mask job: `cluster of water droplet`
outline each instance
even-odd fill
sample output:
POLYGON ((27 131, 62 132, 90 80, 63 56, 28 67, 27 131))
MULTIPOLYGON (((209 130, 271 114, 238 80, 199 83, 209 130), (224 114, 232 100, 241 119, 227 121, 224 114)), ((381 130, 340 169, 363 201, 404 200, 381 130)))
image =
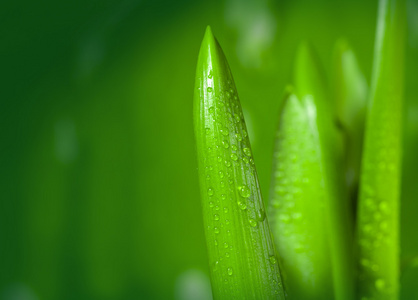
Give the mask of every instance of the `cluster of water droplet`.
MULTIPOLYGON (((225 285, 229 282, 228 278, 234 275, 236 271, 227 261, 235 256, 236 246, 231 242, 237 239, 231 238, 231 221, 234 225, 247 226, 252 230, 258 230, 261 223, 265 221, 266 217, 261 198, 258 191, 258 183, 246 128, 242 111, 233 82, 229 80, 226 85, 220 89, 214 83, 212 71, 209 71, 204 92, 204 131, 206 144, 204 161, 205 165, 206 183, 209 209, 212 213, 212 220, 207 222, 207 230, 213 232, 215 249, 218 259, 214 264, 214 272, 221 272, 228 275, 224 278, 225 285)), ((271 244, 270 257, 268 259, 270 264, 276 264, 277 260, 274 255, 274 249, 271 244)), ((260 233, 255 233, 250 242, 255 242, 255 236, 260 233)), ((246 241, 240 241, 243 245, 246 241)))
POLYGON ((369 130, 366 142, 363 161, 363 174, 360 188, 358 222, 357 234, 361 259, 360 264, 360 276, 361 280, 372 283, 364 285, 369 287, 369 291, 364 291, 365 299, 373 299, 374 296, 383 294, 394 293, 392 283, 384 278, 388 271, 393 269, 399 250, 398 233, 397 235, 399 210, 397 203, 399 199, 399 185, 400 139, 399 128, 394 128, 398 122, 395 110, 393 114, 383 110, 371 117, 373 125, 369 130))
POLYGON ((361 195, 364 200, 360 202, 360 206, 358 237, 361 256, 360 267, 360 276, 361 280, 374 282, 371 286, 374 291, 369 291, 370 294, 378 294, 388 292, 391 288, 382 277, 382 267, 390 262, 386 260, 381 262, 381 253, 393 246, 391 241, 397 239, 392 235, 396 234, 395 227, 396 227, 394 218, 396 214, 390 206, 388 201, 377 196, 375 189, 368 185, 363 185, 361 195))
POLYGON ((279 253, 284 265, 289 267, 293 270, 288 270, 288 276, 295 276, 295 278, 289 278, 297 287, 297 282, 306 287, 312 282, 320 283, 324 278, 324 270, 329 266, 328 272, 332 272, 329 262, 329 244, 326 238, 327 234, 327 229, 325 217, 325 193, 319 148, 319 142, 305 110, 297 98, 290 98, 283 108, 280 125, 277 132, 274 156, 275 166, 273 170, 272 194, 270 199, 269 220, 279 253))
POLYGON ((276 164, 274 171, 274 189, 271 202, 271 211, 274 216, 272 219, 273 226, 277 227, 274 231, 277 239, 285 245, 293 246, 293 251, 302 252, 306 250, 307 236, 306 232, 313 232, 307 228, 313 225, 308 216, 314 215, 313 208, 320 215, 323 209, 324 193, 320 180, 321 169, 320 168, 317 147, 317 143, 314 136, 310 130, 306 114, 301 109, 300 105, 296 103, 288 103, 282 117, 282 121, 276 137, 277 144, 274 154, 274 160, 276 164), (311 204, 315 202, 315 206, 311 204))

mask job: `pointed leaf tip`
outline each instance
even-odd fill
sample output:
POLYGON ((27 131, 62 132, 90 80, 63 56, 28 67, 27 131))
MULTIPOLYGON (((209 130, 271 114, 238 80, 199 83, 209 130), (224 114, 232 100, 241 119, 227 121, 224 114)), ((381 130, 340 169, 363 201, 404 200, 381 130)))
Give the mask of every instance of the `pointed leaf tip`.
POLYGON ((213 34, 210 26, 209 24, 206 28, 205 33, 205 37, 208 36, 213 36, 213 34))
POLYGON ((216 40, 214 36, 210 26, 208 25, 206 28, 204 36, 202 41, 201 50, 207 47, 209 49, 216 46, 216 40))

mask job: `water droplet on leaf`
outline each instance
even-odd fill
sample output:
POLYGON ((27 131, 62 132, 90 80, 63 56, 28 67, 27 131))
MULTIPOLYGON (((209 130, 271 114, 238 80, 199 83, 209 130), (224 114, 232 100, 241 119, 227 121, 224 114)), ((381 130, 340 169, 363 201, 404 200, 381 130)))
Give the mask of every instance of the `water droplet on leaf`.
POLYGON ((214 191, 213 188, 210 187, 210 189, 209 187, 207 192, 209 197, 212 197, 214 195, 214 191))
POLYGON ((250 195, 251 193, 249 188, 245 185, 238 187, 239 193, 242 197, 246 198, 250 197, 250 195))

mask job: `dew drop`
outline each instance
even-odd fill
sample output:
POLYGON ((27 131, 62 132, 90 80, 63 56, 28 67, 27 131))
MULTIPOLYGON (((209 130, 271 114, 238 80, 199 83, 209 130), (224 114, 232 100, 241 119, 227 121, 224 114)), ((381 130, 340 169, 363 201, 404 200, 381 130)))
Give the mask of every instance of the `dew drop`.
POLYGON ((219 234, 220 230, 219 232, 219 228, 215 227, 214 230, 215 234, 219 234))
POLYGON ((382 290, 385 288, 385 281, 382 279, 378 279, 375 281, 375 285, 376 289, 381 291, 382 290))
POLYGON ((221 179, 224 178, 224 174, 223 171, 219 171, 219 176, 221 179))
POLYGON ((219 221, 220 217, 219 219, 219 215, 215 214, 214 216, 214 220, 217 221, 219 221))
POLYGON ((371 232, 372 230, 372 226, 369 224, 365 224, 362 229, 363 229, 363 232, 367 234, 371 232))
POLYGON ((208 77, 210 79, 213 77, 212 70, 210 70, 208 77))
POLYGON ((207 192, 209 197, 212 197, 214 195, 214 191, 213 188, 210 187, 210 189, 209 187, 207 192))
POLYGON ((222 141, 222 143, 225 149, 228 149, 229 147, 229 143, 226 141, 222 141))
POLYGON ((212 105, 209 109, 209 113, 212 114, 216 113, 215 112, 215 109, 212 105))
POLYGON ((212 202, 213 201, 209 202, 209 207, 213 208, 214 207, 214 203, 212 202))
POLYGON ((205 128, 206 134, 209 135, 210 133, 210 128, 205 128))
POLYGON ((225 127, 223 128, 221 128, 220 131, 222 135, 227 136, 229 135, 229 130, 225 127))
POLYGON ((239 207, 241 210, 245 210, 247 207, 247 206, 244 202, 240 201, 237 202, 237 203, 239 207))
POLYGON ((237 155, 234 153, 231 154, 231 158, 233 161, 237 161, 238 159, 237 155))
POLYGON ((225 161, 225 165, 228 167, 232 166, 231 165, 231 162, 229 161, 225 161))
POLYGON ((257 220, 260 222, 264 221, 266 217, 265 211, 262 209, 261 208, 258 212, 257 216, 257 220))
POLYGON ((231 145, 231 149, 234 151, 238 150, 237 149, 237 146, 235 145, 231 145))
POLYGON ((249 163, 249 159, 247 157, 243 157, 242 160, 245 161, 243 162, 248 164, 249 163))
POLYGON ((242 139, 243 139, 241 134, 237 133, 236 136, 236 137, 238 141, 242 141, 242 139))
POLYGON ((224 248, 227 249, 229 247, 228 243, 225 242, 224 244, 224 248))
POLYGON ((230 266, 227 271, 229 276, 232 276, 233 274, 233 270, 230 266))
POLYGON ((226 199, 226 195, 225 194, 221 194, 221 199, 224 200, 226 199))
POLYGON ((207 90, 210 94, 213 90, 213 88, 212 87, 208 87, 207 90))
POLYGON ((369 260, 365 259, 361 259, 361 265, 365 267, 368 267, 370 264, 369 260))
POLYGON ((255 219, 250 218, 249 221, 251 227, 256 227, 257 225, 257 221, 253 220, 255 219))
POLYGON ((269 261, 270 259, 270 263, 274 265, 275 264, 277 263, 277 260, 275 256, 273 255, 274 256, 270 256, 269 261))
POLYGON ((227 207, 224 207, 224 213, 228 213, 228 211, 229 211, 227 207))
POLYGON ((239 193, 242 197, 247 198, 249 197, 251 193, 249 188, 245 185, 238 187, 239 193))
POLYGON ((220 261, 216 261, 214 264, 214 271, 217 271, 218 270, 219 262, 220 261))
POLYGON ((383 212, 388 212, 389 208, 387 203, 384 201, 382 201, 379 205, 380 210, 383 212))
POLYGON ((281 214, 279 218, 281 222, 285 223, 289 223, 290 221, 290 217, 286 214, 281 214))
POLYGON ((243 148, 243 150, 244 154, 250 157, 251 155, 251 150, 248 148, 243 148))

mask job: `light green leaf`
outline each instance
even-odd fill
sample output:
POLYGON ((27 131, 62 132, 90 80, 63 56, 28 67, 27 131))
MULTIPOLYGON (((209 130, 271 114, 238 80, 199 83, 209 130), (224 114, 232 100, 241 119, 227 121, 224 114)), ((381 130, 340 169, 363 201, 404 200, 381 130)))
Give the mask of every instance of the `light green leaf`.
MULTIPOLYGON (((334 294, 334 299, 353 299, 354 293, 352 248, 352 234, 348 204, 343 177, 341 171, 343 164, 342 136, 335 126, 333 102, 329 98, 318 59, 310 45, 302 44, 297 53, 294 82, 297 90, 300 94, 300 99, 308 113, 309 122, 315 136, 316 150, 316 166, 321 172, 316 174, 322 179, 315 179, 309 189, 323 189, 323 197, 315 196, 319 198, 317 205, 322 206, 326 230, 321 232, 310 232, 316 235, 322 234, 326 236, 329 255, 329 263, 322 266, 321 276, 331 281, 324 286, 331 286, 334 294), (321 184, 315 186, 317 182, 321 184)), ((307 201, 312 195, 306 192, 300 198, 300 202, 307 201)), ((321 262, 323 253, 314 253, 317 260, 321 262)), ((293 137, 302 141, 307 137, 302 135, 298 136, 293 137)), ((307 174, 311 176, 318 171, 308 170, 307 174)), ((317 213, 316 211, 307 209, 306 213, 317 213)), ((313 249, 319 245, 311 245, 307 248, 313 249)), ((301 164, 307 158, 301 157, 301 164)), ((319 296, 321 287, 317 287, 319 296)), ((309 150, 301 148, 300 152, 309 150)), ((307 152, 303 155, 311 157, 307 152)), ((280 159, 276 164, 280 167, 280 159)), ((284 273, 288 272, 284 266, 284 273)), ((292 173, 290 177, 296 177, 292 173)), ((293 283, 285 281, 290 285, 293 283)), ((304 207, 309 207, 307 203, 304 207)), ((280 235, 284 233, 276 233, 280 235)))
MULTIPOLYGON (((358 185, 363 141, 364 126, 368 92, 368 88, 365 76, 361 71, 358 65, 357 60, 353 51, 345 40, 339 40, 336 44, 334 51, 332 84, 334 100, 336 105, 336 116, 341 126, 344 133, 346 177, 346 183, 352 202, 357 200, 358 185)), ((349 204, 354 208, 354 203, 349 204)))
POLYGON ((237 92, 230 69, 221 49, 208 26, 202 43, 197 66, 194 96, 194 118, 203 214, 214 299, 284 299, 277 257, 266 216, 245 123, 237 92))
POLYGON ((288 299, 333 299, 332 269, 329 259, 330 254, 327 233, 327 227, 324 207, 325 203, 326 191, 323 184, 324 180, 323 164, 321 159, 316 122, 316 108, 312 97, 306 97, 301 101, 295 94, 291 93, 286 96, 281 112, 279 127, 277 131, 274 158, 275 166, 273 170, 272 188, 269 211, 269 218, 277 248, 281 258, 284 281, 288 295, 288 299))

